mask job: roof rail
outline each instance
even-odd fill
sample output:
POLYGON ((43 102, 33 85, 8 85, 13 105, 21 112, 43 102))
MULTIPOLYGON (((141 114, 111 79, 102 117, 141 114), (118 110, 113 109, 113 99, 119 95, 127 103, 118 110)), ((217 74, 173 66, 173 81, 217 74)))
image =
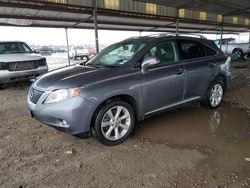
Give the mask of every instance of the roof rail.
POLYGON ((184 36, 189 37, 193 37, 198 38, 196 37, 203 39, 208 39, 202 35, 198 34, 192 34, 186 33, 188 34, 184 33, 182 34, 174 34, 177 36, 182 36, 186 37, 184 36))
POLYGON ((202 35, 196 34, 184 33, 180 34, 172 33, 162 33, 158 34, 153 34, 148 36, 156 37, 171 36, 179 36, 188 37, 192 37, 196 38, 199 37, 197 38, 208 39, 202 35))
MULTIPOLYGON (((143 37, 157 37, 172 36, 176 36, 191 37, 204 39, 208 39, 202 35, 196 34, 184 33, 180 34, 172 33, 160 33, 158 34, 153 34, 146 36, 143 37)), ((133 36, 135 37, 130 37, 123 40, 124 41, 135 39, 138 39, 142 37, 140 36, 133 36)))
POLYGON ((139 36, 133 36, 135 37, 130 37, 123 40, 124 41, 135 39, 139 39, 141 37, 139 36))

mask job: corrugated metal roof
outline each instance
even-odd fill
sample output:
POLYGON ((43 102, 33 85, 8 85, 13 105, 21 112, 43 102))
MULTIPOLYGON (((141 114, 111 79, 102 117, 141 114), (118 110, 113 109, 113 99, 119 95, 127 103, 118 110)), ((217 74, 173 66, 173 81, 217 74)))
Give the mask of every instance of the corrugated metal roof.
POLYGON ((250 16, 250 1, 248 0, 173 0, 175 1, 167 0, 139 0, 142 1, 147 2, 154 3, 167 6, 179 8, 184 8, 199 11, 206 11, 212 13, 223 15, 227 15, 229 14, 235 16, 240 16, 249 18, 250 16))
MULTIPOLYGON (((98 6, 98 27, 101 29, 106 29, 129 30, 175 32, 177 16, 179 20, 179 32, 186 32, 219 33, 222 20, 222 16, 224 16, 224 30, 229 33, 232 32, 236 33, 249 31, 250 23, 250 0, 237 0, 237 2, 230 0, 217 1, 213 0, 162 0, 115 0, 111 2, 117 2, 116 6, 112 7, 112 4, 107 7, 107 3, 112 1, 101 0, 97 0, 98 6), (148 12, 148 5, 153 7, 153 12, 148 12), (146 3, 153 3, 153 5, 149 5, 146 3)), ((42 27, 56 27, 79 28, 85 28, 90 29, 94 27, 93 22, 93 0, 64 0, 60 1, 50 0, 22 0, 16 1, 0 0, 0 25, 12 25, 42 27), (60 3, 52 3, 54 2, 62 2, 60 3)))

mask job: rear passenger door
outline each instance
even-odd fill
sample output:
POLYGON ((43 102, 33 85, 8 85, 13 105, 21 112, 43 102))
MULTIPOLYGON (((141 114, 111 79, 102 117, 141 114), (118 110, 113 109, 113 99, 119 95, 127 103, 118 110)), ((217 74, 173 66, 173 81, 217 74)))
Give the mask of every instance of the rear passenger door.
POLYGON ((164 41, 160 42, 154 46, 144 55, 143 59, 151 57, 155 57, 160 60, 160 64, 158 64, 154 67, 150 68, 145 74, 142 74, 142 88, 144 112, 147 115, 164 109, 169 107, 169 106, 179 102, 183 99, 184 84, 184 80, 183 65, 179 61, 178 52, 175 41, 164 41))
POLYGON ((185 76, 185 87, 184 96, 186 100, 199 98, 205 94, 210 82, 212 76, 214 71, 215 62, 213 58, 211 58, 213 57, 208 55, 210 49, 210 53, 216 53, 211 49, 207 47, 198 41, 189 39, 181 39, 177 40, 177 42, 178 47, 180 56, 180 60, 181 60, 184 66, 185 76))

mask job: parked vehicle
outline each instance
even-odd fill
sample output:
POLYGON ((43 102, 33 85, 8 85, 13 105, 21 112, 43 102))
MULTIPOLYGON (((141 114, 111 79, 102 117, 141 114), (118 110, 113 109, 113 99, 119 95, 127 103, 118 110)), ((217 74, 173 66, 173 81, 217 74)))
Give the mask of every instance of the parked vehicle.
POLYGON ((246 59, 250 52, 250 43, 236 43, 236 39, 232 38, 225 38, 221 40, 219 39, 215 40, 216 45, 220 48, 221 43, 222 45, 222 51, 226 53, 227 54, 231 55, 233 59, 237 60, 238 59, 246 59))
POLYGON ((80 59, 86 58, 88 60, 89 58, 88 49, 83 48, 85 47, 77 46, 73 46, 70 50, 70 58, 76 60, 78 58, 82 58, 80 59))
POLYGON ((63 48, 54 48, 53 53, 63 53, 68 52, 63 48))
POLYGON ((212 41, 206 39, 191 37, 160 35, 152 35, 154 36, 132 38, 112 45, 102 51, 90 60, 85 66, 80 64, 56 70, 42 76, 33 83, 29 91, 28 98, 28 104, 31 116, 46 124, 59 128, 74 135, 92 133, 98 140, 104 144, 109 145, 119 144, 128 138, 134 127, 135 123, 148 117, 189 102, 200 101, 202 105, 213 109, 218 107, 221 103, 223 96, 229 85, 231 76, 230 69, 230 58, 225 55, 212 41))
POLYGON ((91 56, 95 56, 96 54, 96 50, 94 49, 89 49, 88 53, 90 57, 91 56))
POLYGON ((26 43, 22 42, 15 42, 11 41, 9 42, 0 42, 0 88, 2 88, 4 84, 12 82, 15 82, 27 79, 34 78, 48 72, 48 68, 47 64, 46 59, 39 55, 33 52, 29 46, 26 43))
POLYGON ((40 48, 39 53, 44 56, 52 55, 54 51, 52 48, 46 46, 42 46, 44 47, 40 48))

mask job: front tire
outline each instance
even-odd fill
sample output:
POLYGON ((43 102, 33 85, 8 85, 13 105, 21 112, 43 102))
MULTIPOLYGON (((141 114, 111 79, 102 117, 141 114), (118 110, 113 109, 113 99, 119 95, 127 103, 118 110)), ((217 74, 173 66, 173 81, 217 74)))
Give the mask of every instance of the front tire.
POLYGON ((222 80, 221 79, 217 79, 212 82, 211 83, 209 87, 207 92, 206 97, 202 102, 201 100, 201 105, 207 108, 216 109, 221 103, 223 99, 224 95, 224 85, 222 80))
POLYGON ((128 138, 130 134, 133 130, 135 122, 135 117, 133 108, 126 102, 121 100, 115 100, 108 103, 104 104, 98 112, 96 117, 94 121, 94 126, 95 136, 102 144, 110 146, 120 144, 128 138))

